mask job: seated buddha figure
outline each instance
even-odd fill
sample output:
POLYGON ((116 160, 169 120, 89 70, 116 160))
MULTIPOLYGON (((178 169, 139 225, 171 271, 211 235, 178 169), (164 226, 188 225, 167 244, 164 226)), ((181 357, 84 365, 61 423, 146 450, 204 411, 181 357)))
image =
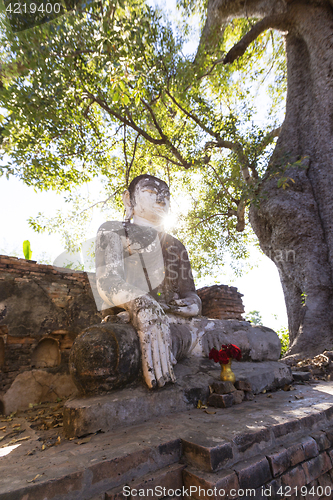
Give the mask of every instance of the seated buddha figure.
POLYGON ((133 179, 123 196, 126 213, 125 222, 113 221, 106 222, 99 228, 96 240, 96 268, 97 290, 104 302, 103 309, 120 308, 128 313, 130 321, 136 330, 140 342, 143 376, 148 388, 161 387, 168 382, 175 382, 173 366, 176 362, 172 349, 172 341, 170 331, 170 318, 174 315, 185 318, 192 318, 201 314, 201 301, 196 292, 187 251, 182 243, 172 236, 164 232, 163 222, 168 212, 170 200, 170 192, 166 182, 145 173, 133 179))

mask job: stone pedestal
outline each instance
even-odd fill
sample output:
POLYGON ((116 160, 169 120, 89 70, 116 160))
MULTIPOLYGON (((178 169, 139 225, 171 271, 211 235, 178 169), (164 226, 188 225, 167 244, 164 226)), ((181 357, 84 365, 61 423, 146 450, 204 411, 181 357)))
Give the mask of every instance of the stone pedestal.
MULTIPOLYGON (((121 427, 144 423, 155 417, 176 413, 195 408, 199 400, 206 402, 209 396, 209 385, 214 381, 219 380, 220 366, 216 366, 210 360, 195 357, 191 357, 181 361, 175 367, 177 384, 169 384, 165 387, 158 390, 152 391, 138 383, 134 383, 128 388, 113 391, 109 394, 72 400, 66 403, 64 409, 64 432, 67 437, 81 436, 101 430, 105 432, 121 427)), ((259 393, 265 390, 278 388, 292 381, 291 369, 282 363, 273 361, 258 363, 233 361, 233 370, 238 380, 247 380, 252 386, 254 393, 259 393)))

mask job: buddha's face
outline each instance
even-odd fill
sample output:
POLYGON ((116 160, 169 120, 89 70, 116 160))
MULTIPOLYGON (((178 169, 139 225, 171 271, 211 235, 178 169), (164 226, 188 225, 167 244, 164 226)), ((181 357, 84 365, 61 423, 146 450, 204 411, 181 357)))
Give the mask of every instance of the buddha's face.
POLYGON ((168 213, 170 201, 170 194, 168 186, 162 181, 147 179, 142 179, 137 185, 134 192, 134 196, 132 201, 133 205, 134 217, 137 216, 155 224, 161 224, 168 213))

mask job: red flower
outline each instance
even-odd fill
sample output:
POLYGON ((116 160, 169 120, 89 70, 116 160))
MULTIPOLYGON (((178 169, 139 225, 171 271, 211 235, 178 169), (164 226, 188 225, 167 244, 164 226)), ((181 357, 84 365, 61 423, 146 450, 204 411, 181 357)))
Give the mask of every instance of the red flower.
POLYGON ((219 351, 215 348, 212 348, 210 352, 209 353, 209 359, 213 359, 216 363, 218 362, 223 364, 227 364, 229 362, 230 358, 235 359, 239 361, 241 359, 242 355, 241 356, 241 351, 236 345, 232 344, 227 344, 229 345, 222 345, 220 350, 219 351))
POLYGON ((219 352, 216 348, 212 348, 210 352, 209 353, 209 359, 213 359, 215 363, 219 362, 219 352))
POLYGON ((221 349, 219 352, 219 362, 223 364, 227 364, 229 361, 229 357, 226 351, 221 349))
POLYGON ((230 357, 239 361, 240 360, 242 356, 241 351, 237 346, 233 344, 229 344, 227 347, 227 353, 230 357))

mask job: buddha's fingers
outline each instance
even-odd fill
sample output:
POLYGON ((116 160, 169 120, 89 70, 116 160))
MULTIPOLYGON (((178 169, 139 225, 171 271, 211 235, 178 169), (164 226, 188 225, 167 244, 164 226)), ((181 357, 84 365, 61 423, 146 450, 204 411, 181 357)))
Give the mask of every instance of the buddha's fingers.
POLYGON ((165 341, 165 339, 162 334, 162 330, 163 326, 162 324, 159 329, 159 342, 160 356, 162 372, 165 382, 169 382, 172 378, 170 372, 167 359, 168 355, 168 346, 165 341))
POLYGON ((170 334, 169 325, 165 325, 161 324, 160 328, 161 344, 161 359, 163 364, 162 369, 163 373, 169 382, 170 381, 174 382, 176 381, 173 370, 172 362, 173 356, 171 350, 171 341, 170 334))
POLYGON ((142 365, 143 375, 146 383, 149 388, 153 388, 156 387, 156 381, 154 368, 153 364, 151 343, 148 334, 139 330, 138 333, 141 349, 142 365))
POLYGON ((160 340, 158 334, 158 326, 154 325, 151 330, 150 334, 150 338, 152 350, 152 357, 155 376, 158 386, 161 387, 165 385, 165 380, 163 371, 162 367, 160 349, 160 340))

